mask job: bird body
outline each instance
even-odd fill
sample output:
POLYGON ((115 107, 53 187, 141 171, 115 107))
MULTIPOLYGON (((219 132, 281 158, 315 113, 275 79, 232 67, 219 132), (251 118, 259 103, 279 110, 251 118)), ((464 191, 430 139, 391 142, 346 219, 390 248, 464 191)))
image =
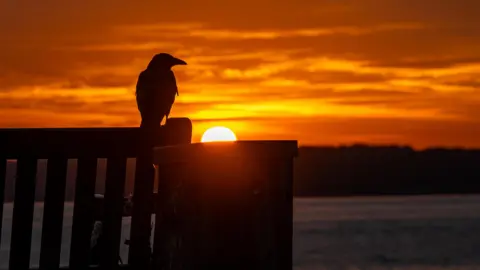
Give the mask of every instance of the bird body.
POLYGON ((158 127, 162 121, 164 117, 168 118, 171 109, 174 103, 176 94, 178 96, 178 90, 174 73, 171 69, 172 66, 178 64, 186 64, 185 62, 168 54, 156 54, 146 69, 140 73, 136 87, 136 98, 137 104, 142 120, 140 127, 158 127))
POLYGON ((175 100, 175 96, 177 89, 173 72, 170 69, 161 73, 148 70, 141 72, 137 84, 137 94, 136 96, 138 108, 140 112, 142 120, 141 126, 158 126, 164 118, 168 116, 175 100))

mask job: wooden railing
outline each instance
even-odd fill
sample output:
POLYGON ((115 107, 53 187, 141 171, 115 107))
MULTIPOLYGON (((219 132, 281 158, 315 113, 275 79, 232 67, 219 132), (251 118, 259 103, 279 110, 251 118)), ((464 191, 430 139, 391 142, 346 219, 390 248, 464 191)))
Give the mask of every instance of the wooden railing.
POLYGON ((238 141, 234 143, 199 143, 169 147, 160 147, 155 149, 154 163, 158 165, 158 193, 156 197, 155 222, 152 263, 154 269, 183 269, 284 270, 292 270, 293 197, 293 165, 298 149, 296 141, 238 141))
MULTIPOLYGON (((30 263, 33 216, 34 212, 37 159, 48 159, 44 203, 44 208, 39 269, 58 269, 60 265, 60 252, 61 248, 67 167, 67 159, 77 159, 77 171, 70 250, 69 269, 85 269, 89 267, 90 239, 94 216, 94 193, 98 158, 107 158, 103 221, 103 243, 100 268, 112 269, 118 266, 127 158, 136 158, 136 166, 130 240, 129 265, 136 269, 147 265, 150 252, 147 248, 149 239, 154 171, 152 165, 152 147, 187 143, 191 143, 192 129, 190 120, 185 118, 169 119, 167 125, 155 131, 145 131, 138 128, 78 128, 56 129, 0 129, 0 202, 4 202, 6 162, 11 159, 16 160, 17 166, 9 261, 9 269, 29 269, 30 263)), ((0 232, 2 228, 3 207, 0 207, 0 232)))

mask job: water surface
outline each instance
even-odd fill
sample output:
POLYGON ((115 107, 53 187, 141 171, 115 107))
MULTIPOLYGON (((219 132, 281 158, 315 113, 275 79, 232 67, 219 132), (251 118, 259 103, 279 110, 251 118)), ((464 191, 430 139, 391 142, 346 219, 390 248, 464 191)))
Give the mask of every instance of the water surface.
MULTIPOLYGON (((373 197, 296 199, 294 209, 294 243, 293 252, 294 270, 319 269, 395 269, 402 270, 425 269, 447 269, 451 270, 480 269, 480 205, 480 196, 416 196, 414 197, 373 197)), ((7 269, 11 228, 12 204, 5 204, 4 209, 4 227, 2 231, 2 242, 0 248, 0 269, 7 269)), ((41 225, 43 210, 43 205, 39 202, 36 206, 33 227, 31 265, 38 265, 41 236, 41 225)), ((66 203, 65 212, 61 261, 65 266, 68 262, 69 245, 71 234, 71 219, 73 207, 72 203, 66 203)), ((128 237, 129 219, 124 219, 122 241, 128 237)), ((120 249, 122 257, 126 261, 128 246, 122 245, 120 249)))

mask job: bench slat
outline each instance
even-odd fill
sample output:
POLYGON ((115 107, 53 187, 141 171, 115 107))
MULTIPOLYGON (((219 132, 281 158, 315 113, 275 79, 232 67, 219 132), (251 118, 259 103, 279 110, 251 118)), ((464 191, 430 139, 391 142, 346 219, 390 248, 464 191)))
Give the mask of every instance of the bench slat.
POLYGON ((104 212, 104 216, 102 222, 102 246, 101 251, 100 266, 106 269, 114 269, 119 264, 119 253, 123 211, 124 193, 124 189, 126 177, 126 166, 127 162, 126 157, 117 157, 107 159, 107 171, 105 187, 104 212))
POLYGON ((58 268, 60 263, 60 258, 62 235, 65 194, 67 167, 68 159, 64 158, 54 158, 48 160, 47 167, 47 179, 45 191, 44 208, 40 259, 39 268, 42 269, 49 269, 58 268))
POLYGON ((272 204, 269 208, 273 210, 273 235, 276 246, 273 253, 275 265, 276 269, 284 270, 291 269, 292 261, 293 229, 293 174, 293 160, 288 160, 282 161, 278 160, 279 166, 269 166, 267 171, 270 175, 269 180, 269 189, 268 189, 270 197, 269 203, 272 204))
POLYGON ((97 158, 92 157, 78 159, 77 170, 77 177, 75 185, 75 191, 74 208, 72 230, 71 244, 69 266, 70 264, 70 269, 87 269, 89 262, 90 238, 93 227, 94 215, 93 209, 94 203, 94 197, 97 167, 97 158))
POLYGON ((3 214, 4 196, 5 192, 6 172, 6 162, 8 162, 4 159, 0 158, 0 242, 1 244, 2 228, 3 214))
POLYGON ((149 247, 151 228, 151 215, 153 211, 153 192, 155 171, 152 165, 152 154, 147 152, 143 155, 138 157, 136 161, 134 191, 132 199, 133 203, 131 225, 130 244, 128 262, 135 269, 146 269, 150 259, 150 252, 149 247))
POLYGON ((11 239, 10 252, 9 269, 28 269, 30 262, 33 219, 34 210, 35 188, 36 181, 37 159, 31 158, 26 158, 17 160, 17 176, 15 186, 15 194, 13 210, 11 239))

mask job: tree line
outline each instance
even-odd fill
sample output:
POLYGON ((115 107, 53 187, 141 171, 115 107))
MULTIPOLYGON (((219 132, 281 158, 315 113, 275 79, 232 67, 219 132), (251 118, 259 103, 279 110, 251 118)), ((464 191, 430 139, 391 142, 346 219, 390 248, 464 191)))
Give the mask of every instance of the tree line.
MULTIPOLYGON (((353 145, 352 146, 330 147, 300 147, 298 156, 295 161, 294 180, 294 196, 332 196, 410 194, 455 194, 480 193, 480 150, 468 149, 457 149, 433 148, 419 151, 409 147, 395 146, 385 146, 353 145)), ((37 184, 35 197, 37 201, 43 201, 46 176, 46 161, 40 159, 37 170, 37 184)), ((5 202, 13 202, 14 195, 15 163, 9 161, 7 168, 5 195, 5 202)), ((67 176, 66 201, 72 201, 74 196, 76 161, 70 159, 67 176)), ((103 194, 106 169, 106 160, 100 160, 97 173, 96 192, 103 194)), ((134 158, 127 161, 127 178, 125 190, 126 195, 132 191, 134 178, 134 158)))

